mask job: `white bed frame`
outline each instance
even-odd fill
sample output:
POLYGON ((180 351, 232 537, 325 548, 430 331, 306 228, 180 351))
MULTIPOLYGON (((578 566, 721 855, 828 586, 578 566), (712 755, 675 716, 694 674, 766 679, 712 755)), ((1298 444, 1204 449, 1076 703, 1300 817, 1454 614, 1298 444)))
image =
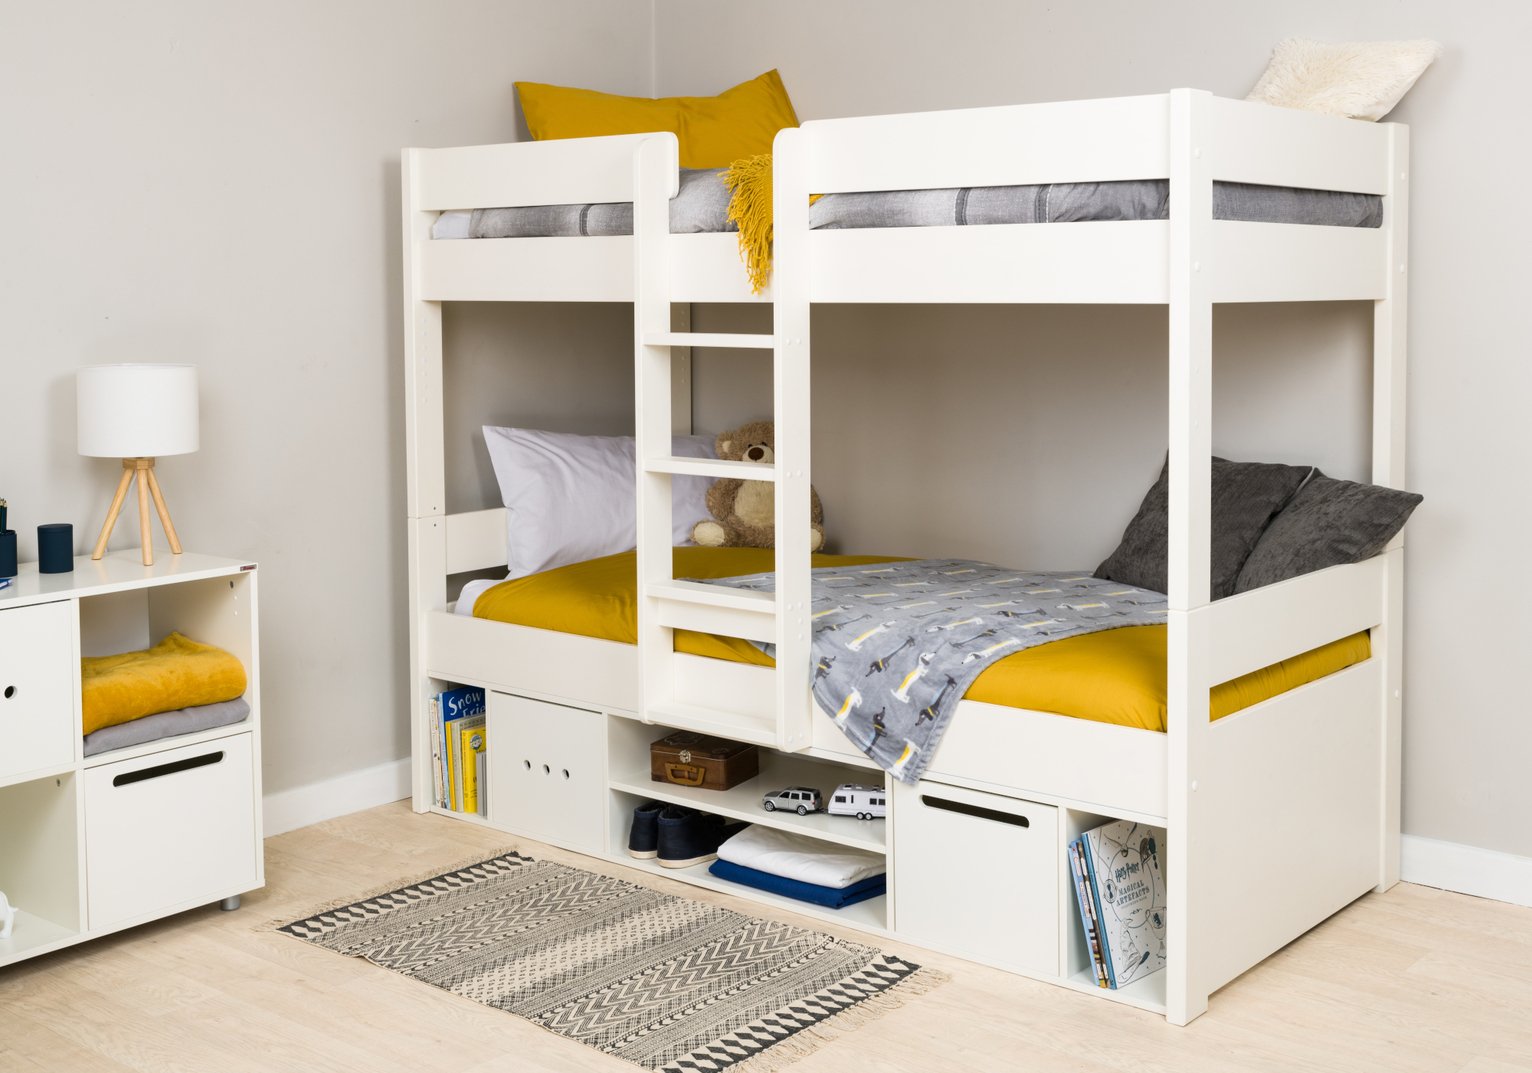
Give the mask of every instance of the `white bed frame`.
MULTIPOLYGON (((775 269, 770 293, 751 297, 733 234, 668 235, 666 203, 677 187, 675 138, 651 135, 404 152, 404 203, 408 488, 416 810, 432 808, 427 698, 448 681, 630 719, 701 730, 851 766, 866 763, 809 697, 809 305, 816 302, 1152 303, 1169 307, 1170 542, 1168 651, 1169 731, 1162 734, 963 701, 926 779, 1068 809, 1075 828, 1091 815, 1137 819, 1167 828, 1169 966, 1150 991, 1101 994, 1160 1011, 1178 1025, 1204 1012, 1211 992, 1368 890, 1398 881, 1403 538, 1375 557, 1210 603, 1211 310, 1216 302, 1374 301, 1373 482, 1404 487, 1407 131, 1177 90, 1165 95, 811 122, 775 140, 775 269), (448 576, 505 562, 505 512, 444 513, 441 301, 631 301, 636 315, 640 629, 637 647, 457 616, 450 612, 448 576), (809 231, 808 194, 818 192, 1168 178, 1172 200, 1169 221, 809 231), (670 474, 737 475, 777 481, 779 594, 774 598, 675 582, 669 574, 670 474), (776 466, 669 458, 669 433, 689 428, 689 349, 696 346, 759 348, 775 357, 776 466), (433 242, 429 231, 437 212, 465 207, 635 201, 635 237, 433 242), (1214 180, 1382 194, 1382 229, 1233 222, 1211 218, 1214 180), (1213 723, 1206 716, 1214 685, 1364 629, 1372 630, 1371 659, 1213 723), (690 628, 774 641, 781 656, 775 671, 674 653, 671 629, 690 628), (775 331, 759 337, 687 333, 689 303, 771 301, 775 331)), ((1089 990, 1078 943, 1062 933, 1060 981, 1089 990)), ((893 883, 896 888, 917 870, 902 858, 893 883)))

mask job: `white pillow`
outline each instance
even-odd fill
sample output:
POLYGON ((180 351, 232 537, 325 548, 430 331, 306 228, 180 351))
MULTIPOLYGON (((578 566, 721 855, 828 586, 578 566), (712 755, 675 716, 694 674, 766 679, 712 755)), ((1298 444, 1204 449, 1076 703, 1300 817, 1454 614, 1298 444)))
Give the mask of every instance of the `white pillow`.
MULTIPOLYGON (((636 545, 635 445, 633 437, 605 437, 483 426, 484 437, 508 515, 507 577, 518 577, 631 549, 636 545)), ((709 477, 673 476, 673 544, 689 544, 692 527, 709 516, 705 500, 709 477)), ((713 436, 678 436, 672 440, 675 456, 702 458, 716 457, 713 436)))
POLYGON ((1278 43, 1267 69, 1246 99, 1319 113, 1375 121, 1387 114, 1442 51, 1439 43, 1429 40, 1335 43, 1293 38, 1278 43))

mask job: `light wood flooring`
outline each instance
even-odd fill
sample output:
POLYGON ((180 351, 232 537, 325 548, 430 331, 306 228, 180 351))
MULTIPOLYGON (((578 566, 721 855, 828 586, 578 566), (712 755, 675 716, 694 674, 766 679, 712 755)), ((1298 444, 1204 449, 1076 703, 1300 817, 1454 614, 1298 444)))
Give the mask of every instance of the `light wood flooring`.
MULTIPOLYGON (((414 815, 400 802, 269 839, 266 851, 268 885, 231 914, 210 907, 0 970, 0 1071, 7 1073, 323 1071, 450 1071, 454 1073, 632 1073, 634 1068, 522 1021, 366 963, 304 944, 271 929, 327 903, 506 847, 607 872, 625 870, 442 817, 414 815)), ((1140 1011, 889 942, 878 944, 949 972, 950 981, 791 1065, 791 1073, 944 1073, 948 1071, 1165 1071, 1507 1073, 1532 1070, 1532 910, 1403 884, 1383 895, 1369 895, 1217 993, 1208 1014, 1182 1030, 1140 1011)), ((822 923, 631 872, 631 878, 680 893, 822 928, 822 923)))

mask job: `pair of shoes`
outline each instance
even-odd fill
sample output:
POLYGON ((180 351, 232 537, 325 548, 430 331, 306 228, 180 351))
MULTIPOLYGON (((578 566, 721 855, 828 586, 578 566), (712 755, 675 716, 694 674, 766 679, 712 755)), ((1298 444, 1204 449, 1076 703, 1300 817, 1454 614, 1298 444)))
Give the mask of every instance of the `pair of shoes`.
POLYGON ((665 868, 684 868, 715 860, 719 846, 748 825, 743 823, 728 823, 721 817, 681 806, 669 806, 662 810, 658 818, 658 863, 665 868))
POLYGON ((747 825, 739 823, 726 823, 721 817, 686 807, 650 801, 643 803, 634 809, 627 850, 630 856, 639 859, 657 859, 661 867, 684 868, 716 859, 718 846, 747 825))

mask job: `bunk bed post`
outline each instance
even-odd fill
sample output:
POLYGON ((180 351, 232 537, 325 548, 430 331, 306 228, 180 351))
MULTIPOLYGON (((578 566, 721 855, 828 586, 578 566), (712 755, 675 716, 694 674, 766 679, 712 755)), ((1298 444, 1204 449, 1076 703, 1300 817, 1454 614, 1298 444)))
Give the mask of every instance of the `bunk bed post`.
POLYGON ((776 643, 776 734, 779 748, 790 751, 806 749, 811 742, 811 557, 810 290, 808 145, 802 128, 786 128, 778 133, 773 144, 773 271, 775 355, 773 381, 777 491, 775 496, 776 643))
MULTIPOLYGON (((1373 336, 1372 483, 1404 489, 1406 479, 1405 429, 1407 308, 1408 160, 1408 127, 1392 123, 1388 127, 1388 187, 1384 198, 1388 285, 1386 297, 1375 302, 1373 336)), ((1386 890, 1399 881, 1401 834, 1403 603, 1404 539, 1401 532, 1388 547, 1382 624, 1372 631, 1373 652, 1382 662, 1382 789, 1378 891, 1386 890)))
POLYGON ((660 624, 649 592, 673 579, 671 476, 651 469, 649 462, 672 454, 674 381, 672 346, 650 340, 669 331, 672 323, 669 271, 669 200, 676 170, 677 141, 673 135, 642 139, 633 155, 633 210, 635 389, 635 457, 637 488, 637 641, 639 652, 640 717, 648 721, 653 707, 674 703, 672 630, 660 624))
POLYGON ((412 743, 412 808, 424 813, 432 804, 431 746, 427 716, 428 697, 432 691, 425 662, 425 613, 446 608, 446 544, 444 522, 445 485, 441 302, 421 300, 416 269, 415 244, 429 241, 434 213, 419 209, 420 149, 404 149, 401 162, 403 266, 404 352, 406 372, 405 412, 409 581, 409 713, 412 743))
POLYGON ((1198 799, 1198 777, 1208 745, 1210 684, 1207 609, 1210 599, 1212 302, 1210 280, 1217 268, 1212 263, 1211 95, 1204 91, 1174 90, 1168 96, 1169 197, 1168 414, 1169 437, 1167 702, 1168 760, 1167 831, 1167 1019, 1182 1026, 1206 1010, 1210 990, 1201 955, 1209 939, 1195 929, 1202 916, 1196 884, 1216 864, 1199 838, 1198 811, 1209 806, 1198 799))

